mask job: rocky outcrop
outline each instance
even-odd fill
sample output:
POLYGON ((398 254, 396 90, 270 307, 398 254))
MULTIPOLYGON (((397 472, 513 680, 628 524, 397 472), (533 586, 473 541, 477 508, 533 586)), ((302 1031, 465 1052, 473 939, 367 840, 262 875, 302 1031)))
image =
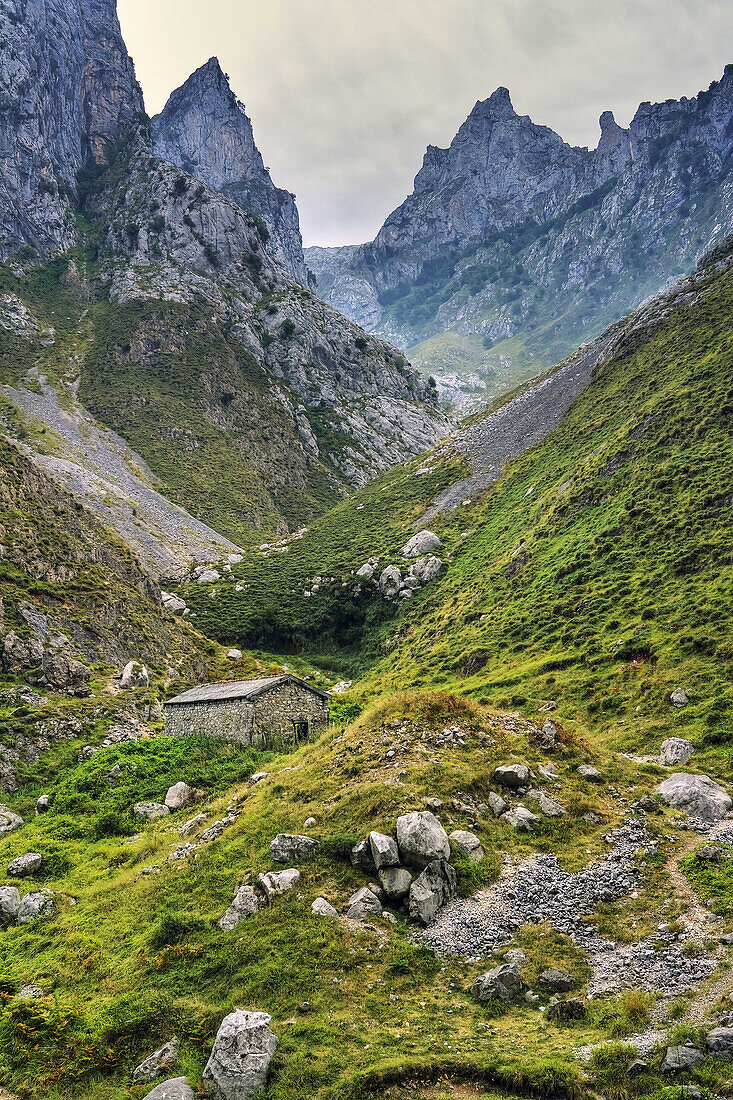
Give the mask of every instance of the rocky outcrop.
POLYGON ((3 43, 0 88, 0 156, 3 167, 0 183, 0 259, 25 248, 44 257, 70 246, 76 232, 71 199, 81 167, 104 163, 108 148, 129 131, 143 111, 142 96, 120 32, 114 0, 9 0, 0 7, 0 39, 3 43))
POLYGON ((733 808, 733 801, 724 788, 706 775, 695 775, 687 773, 674 773, 658 787, 658 793, 667 805, 685 812, 692 818, 709 823, 719 820, 733 808))
POLYGON ((162 112, 152 120, 155 153, 162 159, 180 168, 233 201, 245 211, 260 218, 269 250, 290 274, 302 285, 307 286, 308 280, 294 196, 274 185, 254 140, 252 125, 243 105, 235 96, 217 58, 212 58, 172 94, 162 112))
POLYGON ((692 267, 699 252, 729 227, 733 210, 733 182, 728 159, 733 147, 733 66, 728 66, 722 78, 695 98, 641 104, 627 131, 617 125, 611 112, 602 113, 600 142, 595 150, 571 147, 552 131, 515 112, 505 87, 477 104, 447 149, 429 146, 411 194, 388 218, 372 243, 353 248, 305 250, 323 296, 368 329, 411 349, 436 333, 449 332, 450 338, 416 350, 412 357, 435 374, 446 396, 461 396, 461 375, 475 374, 466 391, 491 397, 502 392, 502 375, 516 385, 522 366, 503 341, 521 336, 523 355, 531 347, 535 373, 601 330, 610 318, 623 316, 672 275, 692 267), (644 241, 643 255, 635 246, 644 241))

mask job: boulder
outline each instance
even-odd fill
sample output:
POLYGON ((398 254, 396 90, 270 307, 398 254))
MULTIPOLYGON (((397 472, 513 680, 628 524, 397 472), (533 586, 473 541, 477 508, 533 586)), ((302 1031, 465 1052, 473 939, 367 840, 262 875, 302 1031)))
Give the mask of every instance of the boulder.
POLYGON ((401 554, 406 557, 414 557, 416 558, 429 553, 441 547, 442 543, 439 537, 431 531, 423 530, 411 537, 401 550, 401 554))
POLYGON ((457 876, 454 868, 447 860, 440 858, 432 861, 412 883, 409 890, 409 913, 411 918, 425 925, 431 924, 439 912, 457 893, 457 876))
POLYGON ((162 804, 153 802, 142 802, 134 805, 132 811, 134 816, 147 820, 153 820, 167 815, 171 812, 168 807, 162 804))
POLYGON ((670 694, 670 700, 673 706, 680 708, 688 704, 689 698, 685 691, 679 687, 670 694))
POLYGON ((278 872, 271 872, 259 875, 258 879, 267 897, 268 901, 276 896, 289 891, 297 884, 300 878, 300 872, 295 867, 278 872))
POLYGON ((41 999, 47 995, 41 987, 33 985, 27 985, 20 988, 17 995, 17 998, 23 1000, 36 1000, 41 999))
POLYGON ((0 836, 5 835, 20 827, 24 824, 23 818, 9 810, 6 806, 0 804, 0 836))
POLYGON ((165 804, 171 811, 175 811, 184 807, 191 802, 198 800, 203 796, 203 792, 188 785, 187 783, 180 781, 169 788, 165 797, 165 804))
POLYGON ((449 839, 456 847, 461 857, 471 862, 481 862, 484 857, 484 851, 480 840, 473 832, 462 830, 456 830, 449 834, 449 839))
POLYGON ((362 887, 349 899, 349 908, 347 912, 347 917, 356 920, 364 920, 371 916, 377 916, 381 915, 382 909, 381 903, 375 893, 367 887, 362 887))
POLYGON ((684 766, 690 759, 694 752, 694 747, 690 741, 681 738, 673 737, 667 739, 661 744, 660 751, 660 763, 664 766, 676 766, 680 765, 684 766))
POLYGON ((170 1079, 157 1086, 144 1097, 144 1100, 196 1100, 196 1095, 193 1089, 189 1086, 185 1077, 178 1077, 180 1078, 170 1079))
POLYGON ((144 664, 134 660, 127 663, 123 670, 120 681, 120 687, 124 689, 149 686, 150 680, 150 674, 144 664))
POLYGON ((43 666, 43 678, 38 682, 43 682, 55 690, 79 697, 85 697, 91 694, 88 684, 90 676, 90 671, 88 667, 65 652, 48 652, 44 655, 43 666))
POLYGON ((402 585, 402 576, 398 567, 392 565, 386 567, 380 575, 378 583, 379 591, 381 595, 388 599, 393 598, 398 594, 402 585))
POLYGON ((180 826, 179 831, 179 835, 183 837, 187 837, 196 831, 207 819, 207 815, 204 813, 200 813, 180 826))
POLYGON ((602 778, 601 773, 593 766, 582 764, 576 770, 578 775, 591 782, 601 782, 602 778))
POLYGON ((50 916, 54 910, 54 893, 48 889, 28 894, 21 900, 17 915, 17 924, 27 924, 45 914, 50 916))
POLYGON ((667 805, 685 812, 691 817, 711 823, 721 819, 733 806, 733 801, 724 788, 705 775, 695 775, 687 773, 673 773, 658 788, 658 792, 667 805))
POLYGON ((278 1044, 278 1039, 270 1029, 271 1016, 262 1012, 247 1012, 241 1009, 237 1009, 223 1019, 219 1028, 210 1057, 203 1072, 202 1083, 204 1094, 215 1100, 245 1100, 257 1091, 265 1088, 269 1075, 270 1064, 278 1044))
POLYGON ((231 931, 245 918, 255 914, 260 908, 259 900, 252 885, 241 885, 236 894, 232 903, 218 922, 219 927, 225 931, 231 931))
POLYGON ((221 579, 221 575, 217 569, 204 569, 197 575, 197 583, 202 584, 212 583, 221 579))
POLYGON ((412 812, 399 817, 396 824, 397 840, 400 855, 403 863, 421 870, 437 859, 447 859, 450 854, 450 846, 447 834, 440 822, 430 810, 412 812))
POLYGON ((529 766, 522 764, 513 764, 497 767, 493 774, 494 780, 504 787, 515 789, 527 787, 531 779, 529 766))
POLYGON ((490 792, 488 796, 488 803, 494 817, 499 817, 507 810, 508 806, 504 799, 494 792, 490 792))
POLYGON ((538 766, 538 772, 541 777, 549 781, 556 780, 559 774, 556 766, 552 763, 542 765, 538 766))
POLYGON ((399 867, 387 867, 380 870, 378 876, 380 885, 387 900, 400 903, 409 892, 414 877, 406 869, 399 867))
POLYGON ((187 605, 183 599, 173 594, 161 590, 161 602, 166 610, 174 614, 180 614, 187 609, 187 605))
POLYGON ((17 857, 8 865, 7 872, 11 877, 26 877, 34 874, 41 868, 42 862, 42 858, 41 854, 31 852, 17 857))
POLYGON ((733 1057, 733 1028, 729 1027, 716 1027, 709 1032, 706 1039, 707 1048, 712 1053, 719 1056, 733 1057))
POLYGON ((583 1019, 587 1016, 587 1010, 585 1004, 582 1000, 576 999, 569 999, 556 1002, 548 1007, 547 1018, 561 1022, 566 1022, 583 1019))
POLYGON ((319 840, 307 836, 295 834, 278 834, 270 844, 270 856, 273 861, 282 863, 298 861, 312 855, 320 849, 321 845, 319 840))
POLYGON ((0 887, 0 927, 7 927, 12 924, 16 923, 21 901, 20 894, 16 887, 0 887))
POLYGON ((50 809, 51 803, 51 795, 43 794, 37 800, 35 810, 36 816, 39 816, 45 813, 50 809))
POLYGON ((520 805, 515 808, 502 814, 502 819, 512 825, 517 831, 528 832, 534 832, 536 828, 540 823, 540 819, 523 806, 520 805))
POLYGON ((367 875, 372 875, 376 873, 376 867, 373 859, 370 840, 367 838, 353 846, 350 853, 350 860, 353 867, 360 870, 367 875))
POLYGON ((399 866, 400 858, 396 841, 392 837, 373 831, 369 835, 369 842, 373 863, 377 871, 386 867, 399 866))
POLYGON ((419 587, 423 587, 436 578, 440 573, 442 569, 443 563, 441 559, 432 555, 419 558, 411 565, 408 576, 412 578, 418 583, 419 587))
POLYGON ((701 1051, 691 1045, 680 1045, 667 1047, 660 1069, 662 1073, 673 1073, 689 1071, 703 1065, 704 1057, 701 1051))
POLYGON ((338 912, 324 897, 318 897, 313 901, 311 908, 311 912, 316 915, 333 919, 338 917, 338 912))
POLYGON ((515 963, 507 963, 499 966, 479 976, 475 981, 472 988, 474 993, 479 1000, 483 1002, 494 1000, 510 1001, 519 996, 522 990, 522 981, 519 966, 515 963))
POLYGON ((372 579, 375 572, 375 566, 370 563, 372 562, 365 562, 356 572, 356 576, 366 579, 372 579))
POLYGON ((228 659, 236 662, 242 659, 243 655, 242 651, 236 648, 232 648, 227 651, 227 657, 228 659))
POLYGON ((555 817, 565 816, 566 811, 562 805, 550 797, 544 792, 540 790, 532 791, 529 792, 529 797, 536 800, 541 810, 546 816, 555 817))
POLYGON ((133 1072, 133 1083, 148 1083, 161 1076, 176 1064, 179 1054, 178 1038, 173 1036, 170 1040, 146 1058, 133 1072))
POLYGON ((552 968, 548 968, 539 975, 539 982, 545 989, 551 993, 563 993, 568 992, 574 988, 576 984, 575 980, 569 973, 552 968))

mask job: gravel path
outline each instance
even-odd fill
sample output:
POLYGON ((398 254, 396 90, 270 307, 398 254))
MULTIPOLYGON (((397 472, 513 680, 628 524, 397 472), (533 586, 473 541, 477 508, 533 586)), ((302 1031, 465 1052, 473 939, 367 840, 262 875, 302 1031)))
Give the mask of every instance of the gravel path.
POLYGON ((644 941, 627 944, 617 943, 602 936, 594 925, 584 920, 596 910, 598 903, 625 896, 641 884, 635 855, 641 848, 649 855, 657 848, 642 819, 632 819, 606 836, 611 848, 607 855, 575 873, 564 872, 554 855, 534 855, 518 863, 507 862, 497 884, 469 900, 457 899, 444 909, 436 922, 419 935, 420 941, 439 955, 451 955, 477 961, 511 940, 516 930, 523 925, 547 921, 574 940, 585 953, 593 970, 587 994, 595 995, 633 988, 673 995, 695 988, 718 967, 718 957, 704 952, 695 957, 685 954, 685 943, 699 937, 696 929, 681 934, 663 931, 644 941))

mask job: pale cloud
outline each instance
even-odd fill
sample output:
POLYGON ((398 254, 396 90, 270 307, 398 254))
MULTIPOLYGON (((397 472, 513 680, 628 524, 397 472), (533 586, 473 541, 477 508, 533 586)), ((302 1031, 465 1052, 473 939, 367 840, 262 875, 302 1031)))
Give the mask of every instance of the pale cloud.
POLYGON ((120 18, 151 113, 159 111, 171 91, 209 57, 216 54, 252 119, 256 139, 276 183, 296 193, 305 243, 354 243, 372 238, 388 213, 408 195, 427 144, 447 145, 477 99, 485 99, 499 85, 509 86, 516 110, 556 129, 570 144, 596 145, 600 112, 610 108, 626 126, 640 101, 691 96, 721 75, 724 65, 733 59, 733 4, 728 0, 486 0, 208 0, 119 0, 120 18))

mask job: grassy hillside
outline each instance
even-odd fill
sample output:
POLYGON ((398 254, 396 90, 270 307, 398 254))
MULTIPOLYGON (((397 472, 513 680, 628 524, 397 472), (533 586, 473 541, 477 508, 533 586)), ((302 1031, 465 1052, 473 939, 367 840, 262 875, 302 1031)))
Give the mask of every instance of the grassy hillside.
POLYGON ((430 522, 444 540, 445 573, 398 610, 370 592, 350 602, 351 572, 372 554, 392 561, 436 489, 456 477, 450 446, 385 476, 313 525, 304 538, 279 555, 253 555, 219 588, 216 600, 200 585, 186 591, 207 629, 231 641, 274 632, 287 643, 281 620, 301 625, 290 641, 312 649, 328 640, 328 625, 345 607, 350 630, 331 636, 353 648, 337 653, 345 668, 366 675, 366 694, 422 684, 454 689, 492 705, 517 707, 534 714, 539 704, 555 700, 561 713, 630 745, 673 730, 709 746, 727 744, 732 714, 733 643, 728 607, 733 576, 731 533, 733 450, 730 433, 733 275, 730 268, 710 272, 657 312, 650 327, 629 326, 627 339, 601 367, 560 427, 534 450, 512 464, 484 498, 430 522), (685 688, 692 702, 680 712, 671 707, 667 696, 677 685, 685 688), (307 581, 318 575, 335 578, 306 600, 307 581))
MULTIPOLYGON (((618 1051, 587 1080, 572 1051, 579 1043, 617 1040, 643 1024, 652 1001, 609 996, 595 1001, 587 1020, 572 1027, 554 1025, 528 1004, 479 1006, 470 991, 471 982, 488 964, 438 959, 416 944, 402 916, 394 925, 378 920, 364 926, 312 916, 311 900, 325 894, 342 912, 352 891, 366 880, 345 858, 350 844, 372 827, 392 831, 397 814, 423 805, 427 796, 444 798, 442 817, 447 829, 464 825, 466 811, 451 799, 486 797, 492 768, 513 752, 532 763, 540 759, 525 724, 448 696, 403 695, 366 713, 348 730, 337 728, 289 756, 257 753, 199 741, 156 740, 106 749, 78 764, 72 746, 49 756, 31 772, 13 805, 28 821, 22 830, 0 841, 3 861, 31 848, 45 857, 33 885, 56 891, 57 915, 4 932, 0 990, 7 1007, 0 1021, 0 1050, 7 1084, 24 1100, 120 1100, 144 1096, 144 1086, 131 1086, 131 1072, 144 1055, 175 1031, 183 1043, 180 1071, 196 1082, 220 1019, 235 1004, 269 1011, 280 1039, 269 1098, 362 1100, 391 1095, 393 1086, 412 1086, 412 1096, 442 1096, 426 1084, 432 1079, 497 1086, 501 1094, 582 1100, 594 1078, 611 1082, 607 1097, 626 1097, 612 1081, 626 1057, 618 1051), (217 922, 244 876, 271 868, 268 844, 277 831, 298 831, 312 814, 324 849, 302 865, 298 888, 228 933, 217 922), (128 813, 133 801, 162 798, 168 784, 183 778, 205 790, 203 803, 161 821, 140 826, 128 813), (195 812, 205 812, 207 825, 233 809, 238 815, 218 839, 181 854, 178 827, 195 812), (447 723, 460 726, 466 744, 438 747, 436 738, 447 723), (33 821, 33 802, 41 791, 52 794, 52 811, 33 821), (16 991, 31 982, 45 991, 39 1000, 19 999, 16 991), (267 770, 269 779, 253 787, 246 779, 254 770, 267 770), (399 776, 386 750, 399 742, 399 776)), ((535 836, 523 838, 504 822, 482 816, 477 829, 488 854, 480 867, 456 860, 464 895, 494 880, 499 870, 499 850, 519 854, 560 851, 566 867, 577 867, 605 846, 600 835, 624 813, 610 792, 577 777, 575 766, 594 759, 616 790, 649 791, 658 771, 590 750, 581 740, 567 734, 556 756, 568 817, 561 826, 547 818, 535 836), (601 825, 582 820, 590 810, 604 815, 601 825)), ((517 930, 529 980, 549 964, 571 970, 582 988, 590 975, 582 954, 569 939, 546 927, 517 930)), ((641 935, 653 927, 666 897, 654 869, 638 904, 641 935)), ((663 1097, 653 1071, 639 1079, 631 1094, 663 1097)), ((725 1083, 725 1069, 716 1065, 700 1082, 725 1083)), ((673 820, 660 817, 654 831, 673 829, 673 820)))

